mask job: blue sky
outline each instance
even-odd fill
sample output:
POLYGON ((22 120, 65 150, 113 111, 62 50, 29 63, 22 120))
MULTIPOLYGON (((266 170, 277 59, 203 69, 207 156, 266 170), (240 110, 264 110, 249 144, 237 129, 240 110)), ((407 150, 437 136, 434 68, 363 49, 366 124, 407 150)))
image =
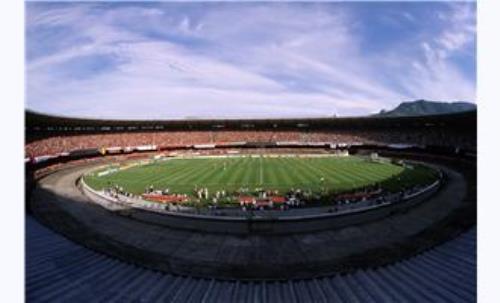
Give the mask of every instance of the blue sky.
POLYGON ((188 117, 212 118, 273 117, 311 117, 364 115, 391 108, 403 101, 422 99, 449 101, 463 100, 475 102, 476 78, 476 3, 429 2, 331 3, 48 3, 32 2, 26 5, 26 107, 37 111, 72 116, 111 118, 151 118, 180 119, 188 117))

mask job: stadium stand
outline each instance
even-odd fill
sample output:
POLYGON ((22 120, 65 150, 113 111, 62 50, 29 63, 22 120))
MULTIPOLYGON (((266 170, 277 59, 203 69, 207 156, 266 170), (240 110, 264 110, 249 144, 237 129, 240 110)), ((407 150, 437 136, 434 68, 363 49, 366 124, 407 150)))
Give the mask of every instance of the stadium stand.
MULTIPOLYGON (((430 154, 444 153, 463 160, 475 162, 476 146, 476 112, 437 116, 386 118, 345 118, 274 120, 113 121, 56 117, 30 112, 26 112, 26 220, 26 302, 279 302, 476 302, 476 223, 457 224, 464 232, 452 239, 409 258, 387 265, 360 269, 308 279, 278 280, 223 280, 211 278, 197 278, 160 272, 122 261, 80 245, 43 225, 29 207, 31 189, 37 186, 37 179, 64 168, 107 159, 120 159, 137 155, 109 155, 102 157, 102 149, 119 147, 122 152, 126 147, 153 146, 155 150, 175 150, 181 148, 193 148, 193 144, 212 145, 240 142, 249 143, 256 149, 268 147, 267 143, 285 142, 316 143, 374 146, 396 150, 416 147, 430 154)), ((475 183, 467 187, 467 204, 475 204, 475 183)), ((464 208, 460 214, 471 218, 475 215, 464 208)))
POLYGON ((33 157, 56 154, 80 149, 150 145, 158 145, 158 149, 198 144, 211 144, 237 142, 322 142, 348 144, 360 143, 369 144, 411 144, 421 146, 432 146, 466 150, 475 152, 476 113, 472 113, 425 117, 393 118, 340 118, 312 121, 306 120, 264 120, 239 122, 235 121, 159 121, 155 122, 133 121, 114 121, 66 119, 57 120, 57 118, 27 112, 26 117, 26 143, 25 152, 27 157, 33 157), (243 125, 254 125, 253 129, 243 128, 243 125))
POLYGON ((306 280, 241 282, 210 279, 201 279, 165 274, 142 268, 101 255, 76 244, 51 231, 29 216, 26 220, 26 289, 28 302, 163 302, 376 302, 474 302, 476 295, 476 227, 444 244, 412 258, 389 266, 366 270, 360 270, 347 274, 306 280))

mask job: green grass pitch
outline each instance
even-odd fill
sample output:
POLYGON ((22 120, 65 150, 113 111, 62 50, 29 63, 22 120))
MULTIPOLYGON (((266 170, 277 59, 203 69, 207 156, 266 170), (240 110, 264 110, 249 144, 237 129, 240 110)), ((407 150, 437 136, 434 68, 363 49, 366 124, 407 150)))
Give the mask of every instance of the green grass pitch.
POLYGON ((282 193, 292 188, 299 188, 316 192, 324 190, 339 192, 359 188, 376 183, 381 183, 386 189, 395 190, 404 186, 411 186, 415 184, 431 183, 436 177, 436 171, 423 166, 416 166, 412 169, 389 163, 379 163, 355 156, 343 157, 311 157, 307 158, 297 157, 252 157, 245 156, 234 158, 210 158, 172 159, 129 168, 107 175, 99 177, 94 173, 86 176, 85 180, 88 185, 99 190, 110 185, 122 186, 127 191, 136 194, 142 194, 147 186, 153 185, 155 189, 162 189, 169 188, 171 193, 185 193, 192 196, 194 187, 207 187, 212 194, 216 190, 225 190, 229 193, 243 187, 251 189, 260 188, 278 190, 282 193))

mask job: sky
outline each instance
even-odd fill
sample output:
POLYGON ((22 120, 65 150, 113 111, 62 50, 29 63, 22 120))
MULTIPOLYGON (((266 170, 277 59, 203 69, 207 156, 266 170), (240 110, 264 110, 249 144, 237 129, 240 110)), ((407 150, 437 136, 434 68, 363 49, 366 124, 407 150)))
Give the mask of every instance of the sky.
POLYGON ((67 116, 121 119, 251 118, 327 117, 332 116, 361 116, 396 107, 400 102, 421 99, 441 101, 463 101, 476 102, 476 6, 474 2, 425 2, 275 3, 254 2, 246 3, 151 3, 60 3, 26 2, 26 108, 40 112, 67 116))

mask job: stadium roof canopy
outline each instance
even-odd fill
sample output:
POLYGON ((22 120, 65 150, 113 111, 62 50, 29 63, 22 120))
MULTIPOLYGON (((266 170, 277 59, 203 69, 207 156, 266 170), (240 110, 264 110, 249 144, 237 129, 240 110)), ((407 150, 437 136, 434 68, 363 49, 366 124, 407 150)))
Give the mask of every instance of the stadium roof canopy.
POLYGON ((444 127, 452 127, 458 130, 476 131, 477 111, 442 115, 401 117, 376 117, 372 116, 362 117, 318 118, 284 119, 247 119, 241 120, 233 119, 167 120, 113 120, 87 119, 55 116, 38 113, 27 110, 25 114, 25 122, 26 130, 48 130, 47 128, 54 130, 86 130, 90 128, 94 131, 103 130, 111 131, 164 130, 242 130, 302 129, 354 129, 377 128, 393 128, 397 127, 412 128, 435 126, 444 127))

